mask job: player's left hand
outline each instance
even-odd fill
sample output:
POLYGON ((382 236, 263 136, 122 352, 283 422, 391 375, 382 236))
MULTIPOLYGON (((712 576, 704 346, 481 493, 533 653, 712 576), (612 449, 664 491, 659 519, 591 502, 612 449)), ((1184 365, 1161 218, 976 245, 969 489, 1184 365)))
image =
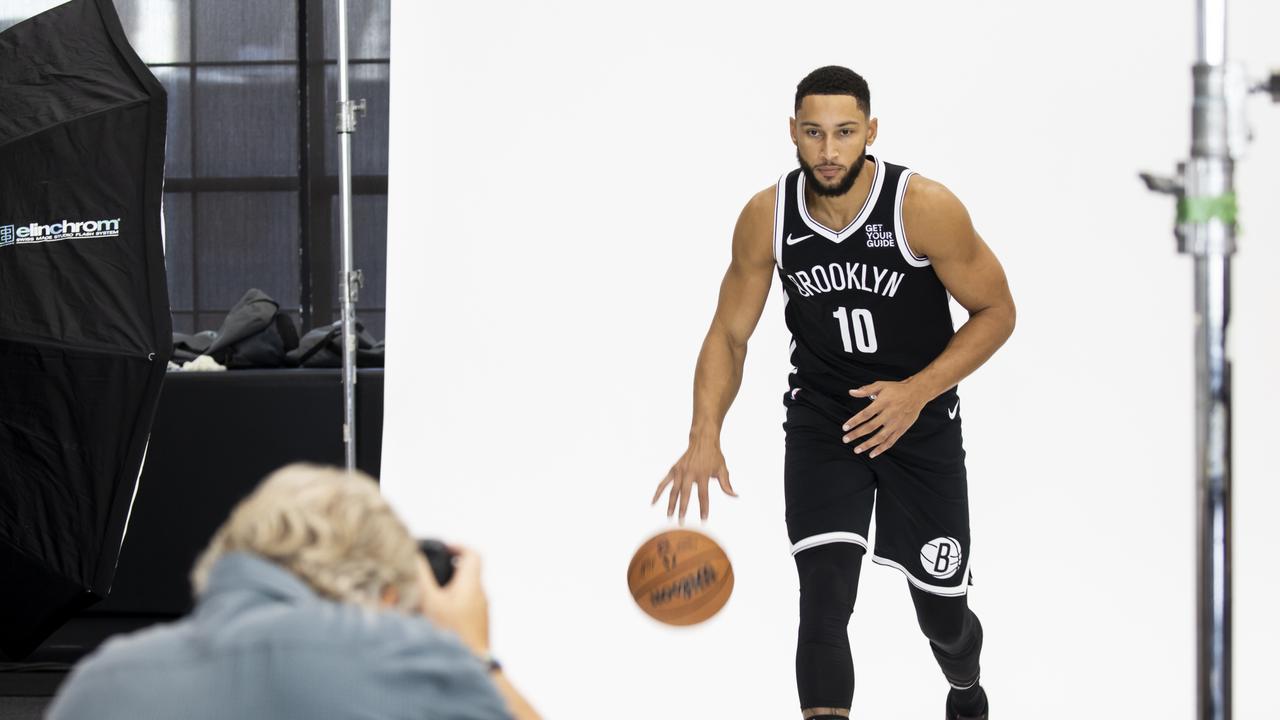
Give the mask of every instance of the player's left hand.
POLYGON ((913 425, 929 398, 924 397, 910 382, 879 381, 848 391, 852 397, 868 397, 873 400, 869 405, 846 421, 842 429, 847 433, 842 437, 845 444, 863 437, 862 442, 854 447, 855 455, 871 449, 869 457, 874 458, 890 449, 903 434, 913 425))

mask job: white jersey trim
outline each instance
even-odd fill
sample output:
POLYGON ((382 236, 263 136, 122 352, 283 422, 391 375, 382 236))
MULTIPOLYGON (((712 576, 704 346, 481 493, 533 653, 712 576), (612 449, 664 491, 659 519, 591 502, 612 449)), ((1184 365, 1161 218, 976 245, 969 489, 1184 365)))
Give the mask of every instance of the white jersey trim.
POLYGON ((774 229, 773 243, 775 263, 779 269, 783 269, 782 260, 782 235, 785 222, 785 191, 787 172, 780 177, 777 186, 775 200, 774 229))
POLYGON ((909 583, 921 590, 938 596, 961 596, 967 593, 969 571, 970 565, 966 563, 960 585, 956 587, 949 587, 934 585, 920 580, 915 577, 900 564, 887 558, 872 554, 871 558, 874 563, 895 568, 904 574, 909 583))
POLYGON ((927 257, 917 256, 910 247, 905 233, 903 219, 903 207, 907 185, 910 177, 917 173, 910 170, 904 170, 899 178, 895 201, 895 236, 902 256, 905 262, 914 267, 926 267, 931 265, 931 261, 927 257))
POLYGON ((868 547, 867 539, 857 533, 838 531, 815 535, 804 538, 792 545, 791 554, 794 555, 803 550, 822 545, 840 542, 846 542, 861 546, 865 551, 868 547))
POLYGON ((838 243, 850 237, 853 233, 862 228, 875 205, 884 182, 883 162, 868 154, 868 159, 874 160, 874 166, 875 170, 871 189, 862 207, 857 215, 845 228, 837 232, 823 225, 812 218, 808 212, 805 200, 805 174, 800 172, 797 187, 797 201, 800 214, 804 222, 815 232, 832 241, 838 243))

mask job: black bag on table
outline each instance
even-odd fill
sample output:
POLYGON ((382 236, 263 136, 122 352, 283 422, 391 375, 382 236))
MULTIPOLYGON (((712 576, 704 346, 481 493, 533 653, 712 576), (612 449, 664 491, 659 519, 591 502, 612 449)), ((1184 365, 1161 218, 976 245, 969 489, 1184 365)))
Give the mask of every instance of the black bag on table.
POLYGON ((257 288, 248 290, 226 317, 215 339, 204 353, 228 368, 259 368, 280 367, 287 364, 286 354, 298 347, 299 342, 296 327, 287 315, 280 312, 278 303, 257 288))
POLYGON ((173 351, 171 360, 179 364, 188 362, 205 353, 217 337, 217 331, 207 330, 192 335, 173 332, 173 351))
MULTIPOLYGON (((315 368, 333 368, 342 366, 342 324, 340 320, 329 325, 315 328, 304 335, 296 348, 287 355, 290 364, 302 367, 315 368)), ((365 331, 361 322, 356 320, 357 349, 356 354, 356 367, 384 367, 384 341, 375 341, 372 336, 365 331)))

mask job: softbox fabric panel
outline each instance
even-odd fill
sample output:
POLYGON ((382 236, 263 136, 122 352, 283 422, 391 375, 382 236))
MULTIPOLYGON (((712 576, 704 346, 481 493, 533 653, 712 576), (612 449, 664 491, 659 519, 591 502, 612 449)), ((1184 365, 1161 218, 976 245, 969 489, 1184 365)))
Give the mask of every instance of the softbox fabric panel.
POLYGON ((72 0, 0 33, 0 537, 0 652, 15 658, 26 654, 75 611, 107 595, 111 584, 171 346, 171 326, 164 269, 161 205, 166 115, 166 92, 130 47, 111 0, 72 0))

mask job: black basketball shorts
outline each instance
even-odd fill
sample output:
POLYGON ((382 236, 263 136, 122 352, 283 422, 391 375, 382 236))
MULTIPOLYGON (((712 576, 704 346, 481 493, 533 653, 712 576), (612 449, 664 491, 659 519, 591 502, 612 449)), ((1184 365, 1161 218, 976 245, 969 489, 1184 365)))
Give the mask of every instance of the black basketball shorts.
POLYGON ((792 554, 827 543, 849 542, 867 549, 871 515, 875 512, 876 534, 872 562, 900 569, 915 588, 941 596, 963 596, 971 582, 969 512, 958 398, 953 390, 928 403, 915 424, 886 452, 871 460, 869 451, 853 453, 858 441, 842 442, 844 423, 869 400, 851 398, 845 403, 803 389, 783 395, 786 408, 784 478, 787 526, 792 554))

